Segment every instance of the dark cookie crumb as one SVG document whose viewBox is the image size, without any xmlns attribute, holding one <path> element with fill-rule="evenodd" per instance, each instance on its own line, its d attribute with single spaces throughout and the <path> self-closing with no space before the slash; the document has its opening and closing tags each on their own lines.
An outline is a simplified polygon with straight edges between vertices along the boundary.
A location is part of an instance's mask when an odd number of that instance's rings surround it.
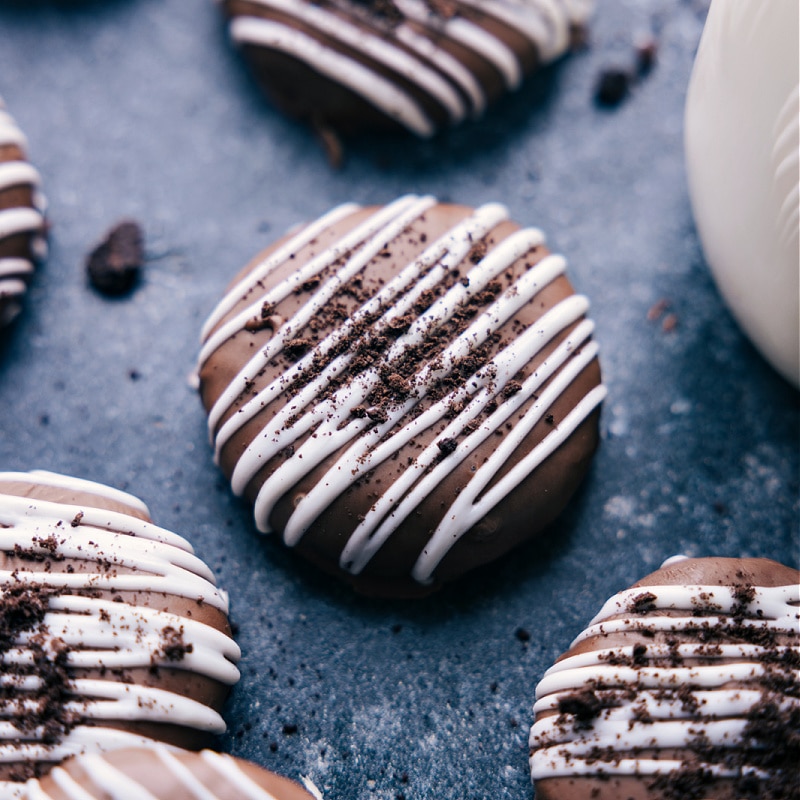
<svg viewBox="0 0 800 800">
<path fill-rule="evenodd" d="M 118 223 L 108 232 L 103 240 L 91 252 L 87 258 L 86 267 L 90 283 L 100 293 L 111 296 L 118 296 L 126 294 L 132 290 L 138 281 L 144 257 L 143 233 L 139 224 L 131 220 L 125 220 Z"/>
<path fill-rule="evenodd" d="M 635 44 L 635 55 L 636 71 L 639 76 L 643 77 L 650 73 L 655 65 L 658 51 L 658 41 L 652 36 L 642 36 Z"/>
<path fill-rule="evenodd" d="M 629 70 L 617 67 L 610 67 L 602 70 L 597 79 L 594 92 L 595 103 L 599 106 L 605 108 L 613 108 L 619 106 L 629 93 L 633 77 Z"/>
<path fill-rule="evenodd" d="M 574 726 L 576 730 L 590 728 L 593 720 L 599 716 L 604 706 L 593 690 L 574 692 L 561 698 L 558 703 L 559 714 L 567 714 L 574 717 Z"/>
</svg>

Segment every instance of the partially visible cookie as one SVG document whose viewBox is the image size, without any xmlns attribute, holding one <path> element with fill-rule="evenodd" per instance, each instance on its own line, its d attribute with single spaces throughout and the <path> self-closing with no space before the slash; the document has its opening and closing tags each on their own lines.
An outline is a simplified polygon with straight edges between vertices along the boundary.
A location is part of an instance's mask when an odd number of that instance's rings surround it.
<svg viewBox="0 0 800 800">
<path fill-rule="evenodd" d="M 129 748 L 101 754 L 89 754 L 72 758 L 40 780 L 31 779 L 19 796 L 23 800 L 129 800 L 136 798 L 151 800 L 259 800 L 321 800 L 321 795 L 308 783 L 309 792 L 297 783 L 243 760 L 208 750 L 197 753 L 156 745 L 151 747 Z"/>
<path fill-rule="evenodd" d="M 37 261 L 45 257 L 47 250 L 45 237 L 44 198 L 41 190 L 39 173 L 28 163 L 26 153 L 27 141 L 0 98 L 0 329 L 11 322 L 21 310 L 21 300 Z"/>
<path fill-rule="evenodd" d="M 503 94 L 517 88 L 529 73 L 564 54 L 575 31 L 585 25 L 592 3 L 586 0 L 313 0 L 221 0 L 230 24 L 230 35 L 251 64 L 257 78 L 273 101 L 288 114 L 345 133 L 373 129 L 405 129 L 423 138 L 433 135 L 437 130 L 481 115 L 487 106 Z"/>
<path fill-rule="evenodd" d="M 536 689 L 535 722 L 530 735 L 531 765 L 537 800 L 681 800 L 787 800 L 798 797 L 800 785 L 800 572 L 767 559 L 675 558 L 633 586 L 611 598 L 564 655 L 547 672 Z"/>
<path fill-rule="evenodd" d="M 230 686 L 238 680 L 239 649 L 230 636 L 227 596 L 215 587 L 213 574 L 182 537 L 154 525 L 144 504 L 132 495 L 95 483 L 46 472 L 0 473 L 0 673 L 2 721 L 0 728 L 0 780 L 21 781 L 40 774 L 68 756 L 157 740 L 195 749 L 208 745 L 213 735 L 226 730 L 220 712 Z"/>
</svg>

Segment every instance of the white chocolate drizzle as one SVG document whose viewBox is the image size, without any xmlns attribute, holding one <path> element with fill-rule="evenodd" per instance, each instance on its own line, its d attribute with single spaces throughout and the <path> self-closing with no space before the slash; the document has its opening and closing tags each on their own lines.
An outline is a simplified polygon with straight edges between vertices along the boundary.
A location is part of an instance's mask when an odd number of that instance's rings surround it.
<svg viewBox="0 0 800 800">
<path fill-rule="evenodd" d="M 0 161 L 0 192 L 19 186 L 30 188 L 32 195 L 32 206 L 0 208 L 0 246 L 5 239 L 18 235 L 29 235 L 30 257 L 0 257 L 0 325 L 9 323 L 21 309 L 20 299 L 26 290 L 28 279 L 34 270 L 34 260 L 41 260 L 47 256 L 47 247 L 44 235 L 44 214 L 46 203 L 40 187 L 41 180 L 38 171 L 25 161 Z M 0 97 L 0 146 L 15 146 L 24 152 L 27 147 L 27 141 L 14 120 L 5 109 Z"/>
<path fill-rule="evenodd" d="M 164 776 L 163 785 L 173 792 L 180 791 L 199 800 L 230 800 L 234 797 L 244 800 L 281 800 L 256 782 L 241 768 L 237 760 L 228 755 L 206 750 L 182 760 L 180 751 L 160 744 L 153 744 L 146 749 L 158 759 L 158 765 L 153 766 L 154 770 L 162 769 Z M 85 774 L 90 786 L 85 782 L 78 782 L 70 772 L 70 767 L 55 767 L 47 777 L 68 800 L 171 800 L 174 794 L 169 796 L 157 790 L 155 794 L 147 790 L 138 777 L 111 763 L 102 754 L 92 753 L 78 756 L 74 762 Z M 24 800 L 52 800 L 52 795 L 42 788 L 41 781 L 31 778 L 16 796 Z M 193 772 L 194 760 L 202 761 L 204 769 L 211 770 L 224 788 L 221 792 L 213 791 L 203 784 Z M 135 757 L 137 753 L 131 749 L 131 756 Z"/>
<path fill-rule="evenodd" d="M 95 483 L 46 472 L 0 473 L 0 551 L 25 554 L 14 561 L 14 570 L 0 570 L 0 602 L 12 592 L 29 587 L 47 599 L 43 619 L 32 629 L 19 631 L 0 655 L 4 670 L 0 675 L 0 763 L 27 760 L 57 761 L 86 749 L 143 741 L 141 737 L 107 732 L 103 721 L 162 722 L 214 733 L 225 732 L 225 723 L 215 710 L 190 698 L 161 688 L 122 682 L 119 671 L 139 668 L 176 670 L 205 677 L 228 686 L 238 681 L 239 648 L 228 635 L 197 619 L 109 597 L 128 591 L 139 603 L 156 593 L 195 601 L 228 614 L 228 597 L 215 586 L 213 574 L 182 537 L 125 513 L 76 504 L 61 503 L 3 494 L 3 485 L 19 481 L 71 491 L 88 492 L 147 514 L 147 506 L 132 495 Z M 36 708 L 43 682 L 35 661 L 42 648 L 52 657 L 58 652 L 66 669 L 97 671 L 95 677 L 70 677 L 64 711 L 81 720 L 54 744 L 42 744 L 42 732 L 14 724 Z M 65 559 L 82 562 L 82 569 L 59 571 L 58 564 Z M 39 559 L 52 562 L 52 569 L 30 569 L 26 565 Z M 173 635 L 179 637 L 179 655 L 169 650 Z"/>
<path fill-rule="evenodd" d="M 382 113 L 423 138 L 433 135 L 437 123 L 425 104 L 437 107 L 451 124 L 482 114 L 489 98 L 477 72 L 448 49 L 448 41 L 467 51 L 473 60 L 487 62 L 499 74 L 508 90 L 516 89 L 522 81 L 524 68 L 520 57 L 501 38 L 470 18 L 477 14 L 487 16 L 513 34 L 523 36 L 543 64 L 561 56 L 568 49 L 570 28 L 586 21 L 588 3 L 571 0 L 461 0 L 455 4 L 455 14 L 446 18 L 439 16 L 422 0 L 394 0 L 403 18 L 390 26 L 376 25 L 362 7 L 346 0 L 313 3 L 308 0 L 249 0 L 264 15 L 240 13 L 231 20 L 230 33 L 237 45 L 269 48 L 295 58 L 322 75 L 346 87 Z"/>
<path fill-rule="evenodd" d="M 241 495 L 265 463 L 293 448 L 261 485 L 254 502 L 255 525 L 263 532 L 271 531 L 270 517 L 278 500 L 325 460 L 339 453 L 324 475 L 296 503 L 281 535 L 288 546 L 296 545 L 328 506 L 367 473 L 391 458 L 423 432 L 441 424 L 456 405 L 463 409 L 381 494 L 348 538 L 339 559 L 341 568 L 358 575 L 386 541 L 456 466 L 472 455 L 483 442 L 501 428 L 511 428 L 452 503 L 419 556 L 412 575 L 420 584 L 430 581 L 438 564 L 458 540 L 541 464 L 600 404 L 607 391 L 601 384 L 585 395 L 528 455 L 498 481 L 497 476 L 510 457 L 561 394 L 597 356 L 597 345 L 590 340 L 594 324 L 583 318 L 589 307 L 585 297 L 573 294 L 549 310 L 453 390 L 420 413 L 410 413 L 425 399 L 431 388 L 565 271 L 565 260 L 558 255 L 545 256 L 486 307 L 432 362 L 419 364 L 406 398 L 390 405 L 383 420 L 352 416 L 351 409 L 365 402 L 381 381 L 378 369 L 371 366 L 326 395 L 332 379 L 343 379 L 353 357 L 353 350 L 333 356 L 359 324 L 369 319 L 371 331 L 378 334 L 409 313 L 423 294 L 437 286 L 453 269 L 466 263 L 473 245 L 509 216 L 501 204 L 488 204 L 475 210 L 406 264 L 344 322 L 255 394 L 247 394 L 252 378 L 262 372 L 344 284 L 436 203 L 433 198 L 408 196 L 376 211 L 298 268 L 290 277 L 251 296 L 241 281 L 210 315 L 217 328 L 207 325 L 197 371 L 266 304 L 278 303 L 300 285 L 336 264 L 305 301 L 229 383 L 209 411 L 209 429 L 217 460 L 232 437 L 267 405 L 283 399 L 283 403 L 238 456 L 230 478 L 233 491 Z M 445 325 L 457 310 L 545 240 L 540 230 L 526 229 L 513 233 L 468 267 L 462 279 L 446 290 L 389 345 L 382 361 L 389 363 Z M 309 240 L 306 230 L 301 230 L 245 280 L 250 290 Z M 538 353 L 571 326 L 572 330 L 514 393 L 504 396 L 503 389 Z M 458 440 L 457 447 L 443 458 L 442 442 Z M 251 300 L 242 311 L 232 314 L 236 300 Z M 294 386 L 308 375 L 306 384 Z"/>
<path fill-rule="evenodd" d="M 662 776 L 685 768 L 681 759 L 659 757 L 658 750 L 690 750 L 700 736 L 705 746 L 731 750 L 745 746 L 749 714 L 762 703 L 777 660 L 789 662 L 800 653 L 797 639 L 800 596 L 799 586 L 751 587 L 752 592 L 744 601 L 734 587 L 714 585 L 646 585 L 629 589 L 612 597 L 586 629 L 573 641 L 573 647 L 589 640 L 599 640 L 600 648 L 564 657 L 546 671 L 536 690 L 535 721 L 530 736 L 532 779 L 537 781 L 545 778 L 614 775 Z M 572 724 L 561 701 L 589 691 L 601 702 L 602 709 L 588 725 Z M 730 778 L 748 774 L 769 778 L 758 767 L 706 762 L 700 754 L 699 767 L 714 777 Z M 788 694 L 778 697 L 770 691 L 770 701 L 780 710 L 800 709 L 800 698 Z M 741 641 L 743 629 L 781 638 L 771 645 Z M 627 644 L 602 648 L 602 637 L 626 634 Z M 782 673 L 797 683 L 800 671 L 787 666 Z M 715 637 L 703 639 L 702 631 L 716 631 Z M 638 601 L 646 603 L 647 609 L 636 611 Z M 664 633 L 676 643 L 664 644 Z M 610 753 L 615 757 L 598 757 L 598 753 Z M 734 625 L 738 633 L 725 633 Z"/>
</svg>

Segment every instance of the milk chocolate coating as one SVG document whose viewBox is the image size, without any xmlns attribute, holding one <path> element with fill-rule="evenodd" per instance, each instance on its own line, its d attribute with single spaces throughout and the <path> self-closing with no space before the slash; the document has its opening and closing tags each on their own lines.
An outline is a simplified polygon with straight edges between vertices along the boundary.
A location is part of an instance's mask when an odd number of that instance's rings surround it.
<svg viewBox="0 0 800 800">
<path fill-rule="evenodd" d="M 213 575 L 184 539 L 152 524 L 146 505 L 131 495 L 91 482 L 45 472 L 17 473 L 0 473 L 0 651 L 4 727 L 0 726 L 0 780 L 20 781 L 39 774 L 70 755 L 156 740 L 194 749 L 208 745 L 225 727 L 220 712 L 230 686 L 237 681 L 239 649 L 230 637 L 226 596 L 215 587 Z"/>
<path fill-rule="evenodd" d="M 698 558 L 667 561 L 663 567 L 610 600 L 537 686 L 536 721 L 531 732 L 531 764 L 537 800 L 576 800 L 595 797 L 604 800 L 673 800 L 696 797 L 705 800 L 786 800 L 796 798 L 800 781 L 800 647 L 798 621 L 800 614 L 800 572 L 767 559 Z"/>
<path fill-rule="evenodd" d="M 206 750 L 198 753 L 158 746 L 121 749 L 103 754 L 84 755 L 71 758 L 47 776 L 26 786 L 19 800 L 42 800 L 42 791 L 49 800 L 89 800 L 126 800 L 138 792 L 156 800 L 197 800 L 199 790 L 207 800 L 240 800 L 245 797 L 251 800 L 311 800 L 315 797 L 297 783 L 244 760 Z"/>
<path fill-rule="evenodd" d="M 44 209 L 45 203 L 40 187 L 41 179 L 38 172 L 28 163 L 26 152 L 27 146 L 26 139 L 0 99 L 0 331 L 19 314 L 27 285 L 36 263 L 46 254 Z"/>
<path fill-rule="evenodd" d="M 548 254 L 541 232 L 511 223 L 504 207 L 493 203 L 476 210 L 409 195 L 385 207 L 342 206 L 288 236 L 257 257 L 237 279 L 206 325 L 199 363 L 200 389 L 219 463 L 235 490 L 254 502 L 256 524 L 262 531 L 275 531 L 299 553 L 367 593 L 394 596 L 420 595 L 498 557 L 539 533 L 560 513 L 583 477 L 597 444 L 599 405 L 604 395 L 585 299 L 574 294 L 561 257 Z"/>
<path fill-rule="evenodd" d="M 261 85 L 274 102 L 288 114 L 345 133 L 374 129 L 406 129 L 421 137 L 429 137 L 439 129 L 478 116 L 501 95 L 515 89 L 536 68 L 564 55 L 576 30 L 584 26 L 591 3 L 584 0 L 306 0 L 223 0 L 222 6 L 230 22 L 230 37 L 243 51 Z"/>
</svg>

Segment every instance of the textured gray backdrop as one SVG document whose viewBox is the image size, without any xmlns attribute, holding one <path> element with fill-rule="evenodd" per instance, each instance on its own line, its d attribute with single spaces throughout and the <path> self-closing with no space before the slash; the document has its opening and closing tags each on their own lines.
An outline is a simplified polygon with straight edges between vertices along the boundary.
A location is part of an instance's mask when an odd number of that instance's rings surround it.
<svg viewBox="0 0 800 800">
<path fill-rule="evenodd" d="M 526 749 L 534 687 L 541 674 L 608 597 L 676 553 L 769 556 L 797 565 L 798 557 L 798 395 L 761 360 L 725 310 L 704 263 L 692 221 L 683 171 L 682 116 L 686 88 L 707 2 L 600 0 L 588 47 L 531 81 L 484 120 L 427 143 L 400 138 L 356 143 L 339 173 L 330 169 L 312 134 L 270 109 L 229 44 L 218 11 L 210 0 L 110 0 L 82 3 L 0 2 L 0 93 L 26 133 L 50 202 L 51 253 L 30 290 L 26 311 L 0 348 L 0 469 L 48 468 L 105 482 L 142 496 L 159 524 L 189 537 L 231 595 L 232 615 L 243 650 L 243 678 L 230 699 L 223 748 L 293 777 L 309 775 L 330 799 L 531 798 Z M 602 444 L 585 488 L 548 538 L 421 603 L 378 603 L 358 598 L 257 533 L 213 465 L 199 402 L 189 385 L 201 323 L 237 269 L 286 228 L 344 201 L 383 202 L 409 190 L 463 202 L 504 201 L 519 221 L 545 230 L 552 248 L 567 255 L 572 281 L 591 298 L 609 396 L 602 415 Z M 148 240 L 144 283 L 131 297 L 110 302 L 87 288 L 83 257 L 109 225 L 125 215 L 141 220 Z M 633 39 L 643 31 L 657 34 L 658 64 L 617 110 L 598 109 L 591 99 L 600 69 L 633 63 Z M 647 313 L 664 300 L 669 308 L 656 320 Z"/>
</svg>

